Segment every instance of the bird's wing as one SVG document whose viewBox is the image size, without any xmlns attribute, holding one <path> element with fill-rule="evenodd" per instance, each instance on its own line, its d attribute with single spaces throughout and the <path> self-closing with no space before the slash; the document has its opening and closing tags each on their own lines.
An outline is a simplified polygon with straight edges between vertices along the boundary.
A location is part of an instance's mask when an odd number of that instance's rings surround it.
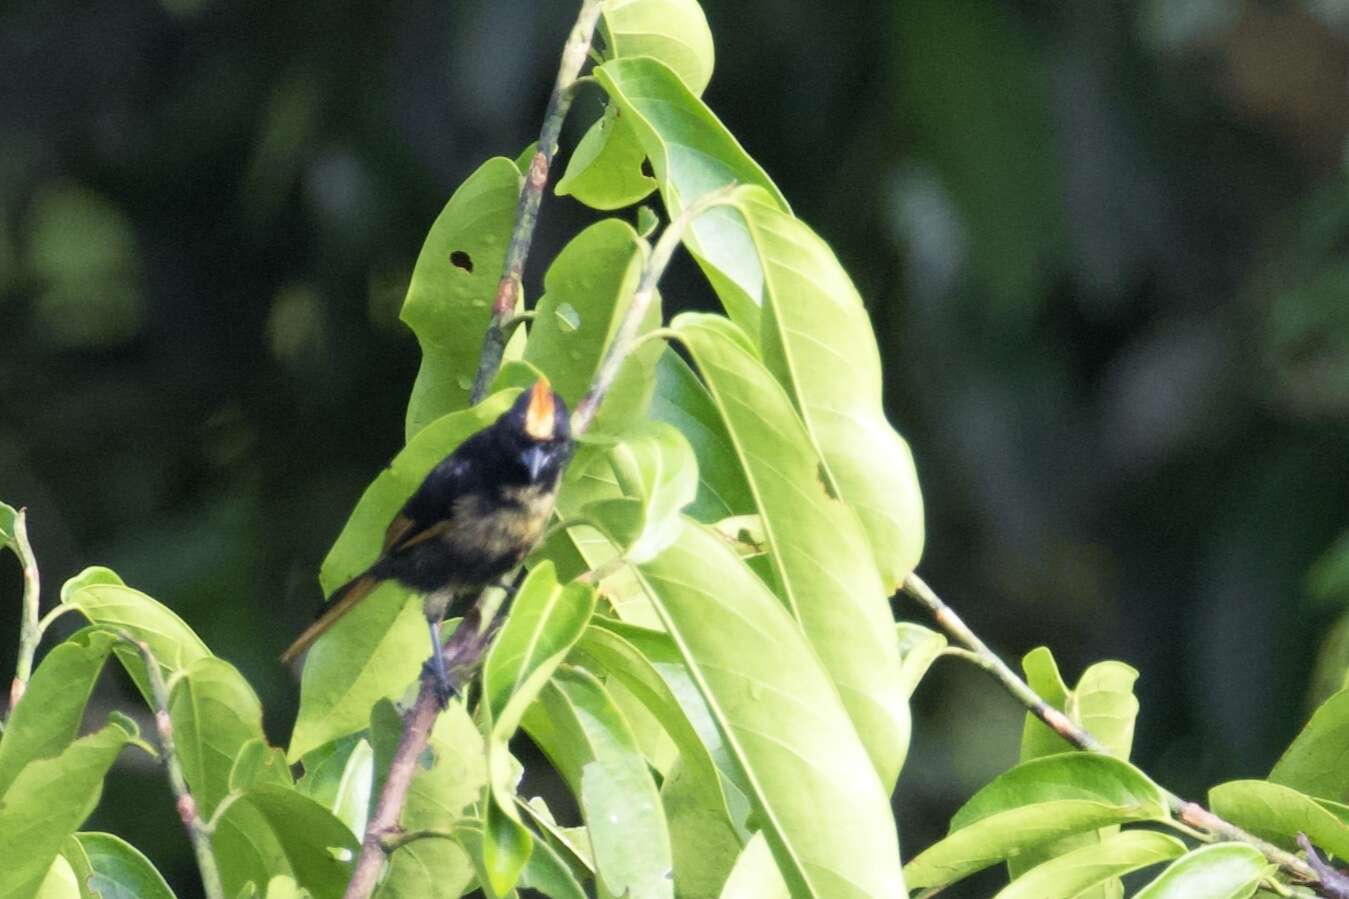
<svg viewBox="0 0 1349 899">
<path fill-rule="evenodd" d="M 431 471 L 390 524 L 386 532 L 381 558 L 394 555 L 441 535 L 451 526 L 456 499 L 469 491 L 478 468 L 469 456 L 457 451 Z M 467 447 L 468 441 L 460 449 Z"/>
</svg>

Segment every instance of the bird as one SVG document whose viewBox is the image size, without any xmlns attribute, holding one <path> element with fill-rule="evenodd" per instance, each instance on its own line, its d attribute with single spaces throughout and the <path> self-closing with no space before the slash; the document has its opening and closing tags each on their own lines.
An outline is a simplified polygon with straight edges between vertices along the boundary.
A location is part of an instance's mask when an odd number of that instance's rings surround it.
<svg viewBox="0 0 1349 899">
<path fill-rule="evenodd" d="M 567 406 L 543 376 L 491 424 L 474 433 L 434 467 L 388 525 L 380 555 L 371 566 L 332 593 L 316 620 L 282 654 L 283 663 L 295 659 L 384 581 L 395 580 L 421 597 L 433 644 L 430 665 L 445 702 L 453 693 L 443 663 L 439 625 L 456 601 L 473 597 L 519 565 L 541 536 L 553 510 L 561 476 L 573 449 Z"/>
</svg>

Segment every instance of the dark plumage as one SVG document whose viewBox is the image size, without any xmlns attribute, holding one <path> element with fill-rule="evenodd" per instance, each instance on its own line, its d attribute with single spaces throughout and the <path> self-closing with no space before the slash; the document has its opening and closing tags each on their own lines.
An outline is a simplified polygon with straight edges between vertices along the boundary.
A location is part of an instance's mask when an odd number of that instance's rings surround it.
<svg viewBox="0 0 1349 899">
<path fill-rule="evenodd" d="M 282 655 L 283 662 L 298 656 L 381 582 L 392 578 L 424 596 L 424 606 L 437 650 L 433 663 L 439 658 L 437 626 L 455 600 L 473 595 L 518 566 L 540 537 L 553 508 L 558 482 L 572 450 L 567 406 L 543 378 L 494 423 L 468 438 L 430 472 L 388 527 L 381 555 L 366 571 L 333 593 L 318 619 Z"/>
</svg>

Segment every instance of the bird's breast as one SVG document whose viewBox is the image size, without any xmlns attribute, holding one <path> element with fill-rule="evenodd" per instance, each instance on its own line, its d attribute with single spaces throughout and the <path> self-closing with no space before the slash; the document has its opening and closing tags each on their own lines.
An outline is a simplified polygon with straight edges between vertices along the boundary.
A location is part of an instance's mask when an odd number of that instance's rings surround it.
<svg viewBox="0 0 1349 899">
<path fill-rule="evenodd" d="M 451 529 L 443 538 L 454 544 L 457 551 L 476 550 L 488 555 L 522 557 L 540 537 L 554 506 L 555 492 L 542 485 L 503 488 L 498 499 L 475 494 L 462 497 L 456 502 L 455 519 L 464 522 L 464 527 Z"/>
</svg>

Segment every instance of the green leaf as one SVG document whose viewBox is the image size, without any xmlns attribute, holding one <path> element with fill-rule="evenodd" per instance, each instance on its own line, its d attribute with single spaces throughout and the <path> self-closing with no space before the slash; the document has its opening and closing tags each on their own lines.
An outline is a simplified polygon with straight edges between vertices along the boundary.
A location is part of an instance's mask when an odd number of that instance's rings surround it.
<svg viewBox="0 0 1349 899">
<path fill-rule="evenodd" d="M 430 652 L 425 620 L 418 605 L 408 602 L 408 591 L 396 582 L 385 582 L 337 623 L 308 652 L 301 681 L 301 702 L 287 755 L 293 762 L 312 750 L 367 727 L 371 707 L 380 699 L 398 697 L 415 678 Z M 474 408 L 447 415 L 422 429 L 367 489 L 324 562 L 320 579 L 326 591 L 332 591 L 366 569 L 379 555 L 387 526 L 432 468 L 472 434 L 491 423 L 508 408 L 516 393 L 501 391 Z"/>
<path fill-rule="evenodd" d="M 533 851 L 535 842 L 530 833 L 517 819 L 513 810 L 508 813 L 497 804 L 494 792 L 489 790 L 485 799 L 486 814 L 483 829 L 480 881 L 489 897 L 504 897 L 515 888 Z"/>
<path fill-rule="evenodd" d="M 1213 812 L 1245 830 L 1292 851 L 1297 851 L 1296 835 L 1305 832 L 1314 844 L 1332 853 L 1339 859 L 1349 858 L 1349 823 L 1315 800 L 1291 788 L 1263 781 L 1245 780 L 1226 783 L 1212 788 L 1209 793 L 1209 802 Z"/>
<path fill-rule="evenodd" d="M 664 622 L 748 786 L 763 832 L 794 895 L 833 899 L 905 896 L 889 797 L 814 651 L 780 602 L 719 537 L 689 522 L 678 540 L 662 554 L 639 569 L 657 604 Z"/>
<path fill-rule="evenodd" d="M 1135 767 L 1109 756 L 1075 752 L 1034 759 L 1007 771 L 979 791 L 952 818 L 949 835 L 917 856 L 904 867 L 912 887 L 933 887 L 948 884 L 1027 849 L 1066 836 L 1130 821 L 1168 819 L 1165 793 Z"/>
<path fill-rule="evenodd" d="M 757 833 L 741 852 L 720 894 L 720 899 L 790 899 L 790 893 L 774 861 L 771 851 L 762 833 Z"/>
<path fill-rule="evenodd" d="M 284 751 L 278 747 L 269 746 L 263 737 L 246 741 L 237 752 L 229 774 L 228 785 L 231 792 L 244 790 L 256 784 L 272 784 L 285 787 L 293 786 L 294 782 Z"/>
<path fill-rule="evenodd" d="M 1349 744 L 1349 688 L 1334 694 L 1316 709 L 1310 720 L 1277 762 L 1270 774 L 1269 780 L 1293 788 L 1309 795 L 1341 802 L 1349 801 L 1349 766 L 1344 765 L 1344 747 Z"/>
<path fill-rule="evenodd" d="M 1030 869 L 997 894 L 996 899 L 1075 899 L 1091 891 L 1107 888 L 1120 877 L 1133 871 L 1181 856 L 1186 850 L 1185 844 L 1175 837 L 1151 831 L 1135 830 L 1115 833 L 1104 839 L 1058 855 Z"/>
<path fill-rule="evenodd" d="M 648 252 L 645 244 L 627 222 L 610 218 L 591 225 L 570 241 L 552 261 L 544 278 L 544 295 L 540 298 L 522 359 L 548 377 L 553 386 L 573 409 L 587 390 L 594 373 L 627 312 Z M 655 340 L 638 347 L 624 362 L 592 427 L 592 433 L 620 433 L 628 422 L 644 417 L 652 389 L 652 374 L 663 345 Z M 659 301 L 651 303 L 638 333 L 643 334 L 661 325 Z"/>
<path fill-rule="evenodd" d="M 535 839 L 529 857 L 519 876 L 517 887 L 536 889 L 551 899 L 586 899 L 587 894 L 562 857 L 544 840 Z M 455 838 L 473 858 L 481 859 L 485 850 L 483 842 L 483 831 L 480 822 L 466 822 L 455 827 Z"/>
<path fill-rule="evenodd" d="M 586 132 L 570 156 L 565 172 L 556 184 L 555 193 L 560 196 L 570 196 L 592 208 L 604 211 L 620 209 L 640 201 L 656 189 L 657 181 L 643 172 L 642 167 L 647 155 L 627 119 L 616 104 L 608 104 L 604 113 Z"/>
<path fill-rule="evenodd" d="M 948 641 L 944 634 L 911 622 L 898 622 L 895 626 L 901 661 L 899 679 L 907 697 L 912 697 L 914 691 L 928 669 L 946 647 Z"/>
<path fill-rule="evenodd" d="M 13 710 L 0 740 L 0 797 L 4 794 L 24 766 L 34 759 L 47 758 L 60 754 L 77 736 L 89 698 L 115 639 L 111 634 L 86 627 L 52 649 L 44 658 L 33 674 L 23 698 Z"/>
<path fill-rule="evenodd" d="M 431 228 L 417 260 L 400 317 L 416 333 L 423 358 L 409 401 L 405 433 L 409 441 L 426 426 L 444 415 L 467 408 L 469 394 L 514 222 L 522 175 L 511 160 L 496 156 L 479 167 L 454 193 Z"/>
<path fill-rule="evenodd" d="M 16 520 L 19 513 L 15 508 L 0 501 L 0 541 L 8 545 L 13 544 L 15 540 L 16 526 Z"/>
<path fill-rule="evenodd" d="M 758 185 L 766 189 L 785 212 L 789 206 L 762 168 L 750 158 L 733 136 L 668 66 L 650 57 L 611 60 L 593 70 L 595 76 L 632 127 L 653 168 L 666 210 L 672 219 L 704 194 L 733 183 Z M 693 222 L 684 242 L 712 283 L 731 317 L 750 333 L 757 333 L 759 317 L 758 298 L 762 292 L 763 276 L 749 233 L 739 213 L 726 207 L 710 210 Z"/>
<path fill-rule="evenodd" d="M 756 513 L 757 507 L 740 465 L 732 440 L 710 395 L 686 362 L 672 349 L 667 349 L 661 356 L 655 372 L 656 388 L 651 409 L 651 417 L 675 426 L 689 442 L 696 458 L 699 482 L 696 497 L 687 512 L 701 523 L 710 524 L 725 518 Z"/>
<path fill-rule="evenodd" d="M 212 657 L 199 660 L 186 668 L 174 683 L 169 700 L 170 715 L 173 723 L 175 742 L 185 776 L 202 818 L 209 819 L 220 801 L 230 792 L 230 777 L 235 760 L 243 746 L 251 740 L 264 740 L 261 704 L 253 690 L 234 667 L 225 661 Z"/>
<path fill-rule="evenodd" d="M 826 491 L 820 458 L 784 390 L 743 342 L 743 336 L 724 318 L 686 312 L 671 324 L 699 369 L 732 440 L 761 515 L 775 585 L 832 678 L 888 792 L 895 782 L 907 750 L 910 728 L 907 698 L 898 677 L 899 655 L 888 598 L 858 516 Z"/>
<path fill-rule="evenodd" d="M 605 59 L 646 56 L 659 60 L 671 69 L 694 95 L 701 95 L 711 77 L 715 62 L 713 38 L 704 14 L 697 0 L 604 0 L 601 22 Z"/>
<path fill-rule="evenodd" d="M 782 209 L 768 192 L 755 186 L 736 191 L 736 206 L 748 226 L 763 275 L 761 345 L 763 361 L 791 397 L 822 460 L 831 490 L 857 511 L 874 551 L 887 595 L 894 592 L 918 563 L 924 540 L 923 505 L 911 450 L 886 419 L 882 401 L 882 376 L 879 350 L 863 300 L 829 246 L 804 224 Z"/>
<path fill-rule="evenodd" d="M 623 496 L 598 500 L 582 507 L 582 514 L 601 522 L 608 533 L 624 547 L 623 556 L 634 564 L 644 562 L 658 554 L 673 538 L 681 526 L 679 512 L 695 498 L 698 483 L 697 464 L 689 443 L 677 429 L 663 422 L 647 422 L 628 432 L 604 451 L 604 457 Z"/>
<path fill-rule="evenodd" d="M 317 802 L 294 789 L 270 785 L 257 785 L 232 799 L 220 814 L 211 840 L 227 895 L 236 895 L 247 882 L 266 883 L 275 875 L 288 875 L 319 899 L 334 899 L 341 896 L 350 875 L 350 863 L 339 860 L 335 852 L 344 852 L 348 857 L 359 848 L 359 843 L 346 826 Z"/>
<path fill-rule="evenodd" d="M 57 855 L 31 899 L 81 899 L 81 887 L 80 882 L 71 864 L 62 856 Z"/>
<path fill-rule="evenodd" d="M 212 656 L 205 644 L 179 616 L 166 606 L 137 590 L 126 586 L 109 569 L 91 568 L 71 579 L 62 589 L 62 602 L 80 611 L 91 623 L 126 633 L 134 640 L 146 642 L 167 679 L 197 661 Z M 145 696 L 150 695 L 141 658 L 133 648 L 121 646 L 114 650 Z"/>
<path fill-rule="evenodd" d="M 560 669 L 540 693 L 539 702 L 525 717 L 523 726 L 564 777 L 579 803 L 590 837 L 601 897 L 640 899 L 673 899 L 673 888 L 670 840 L 659 792 L 628 724 L 602 684 L 592 675 L 580 669 Z"/>
<path fill-rule="evenodd" d="M 1223 843 L 1198 848 L 1173 863 L 1160 875 L 1135 895 L 1134 899 L 1193 899 L 1198 896 L 1207 899 L 1246 899 L 1254 894 L 1270 866 L 1259 851 L 1245 844 Z"/>
<path fill-rule="evenodd" d="M 411 782 L 399 824 L 406 830 L 453 831 L 465 818 L 466 809 L 480 798 L 487 777 L 482 737 L 461 702 L 453 702 L 436 720 L 429 742 Z M 400 846 L 389 858 L 389 866 L 376 895 L 381 899 L 457 899 L 474 879 L 474 868 L 468 853 L 457 842 L 440 839 L 422 839 Z M 375 770 L 386 772 L 402 735 L 402 721 L 392 704 L 385 701 L 376 705 L 371 717 L 371 739 L 375 750 Z"/>
<path fill-rule="evenodd" d="M 31 899 L 64 844 L 97 805 L 106 773 L 131 736 L 117 724 L 109 724 L 93 734 L 74 741 L 57 756 L 32 761 L 22 769 L 0 799 L 0 858 L 7 860 L 0 868 L 0 899 Z"/>
<path fill-rule="evenodd" d="M 76 834 L 74 839 L 82 850 L 82 856 L 89 866 L 88 873 L 81 872 L 89 889 L 104 899 L 174 899 L 174 895 L 163 877 L 149 860 L 137 849 L 119 837 L 108 833 L 89 832 Z"/>
</svg>

